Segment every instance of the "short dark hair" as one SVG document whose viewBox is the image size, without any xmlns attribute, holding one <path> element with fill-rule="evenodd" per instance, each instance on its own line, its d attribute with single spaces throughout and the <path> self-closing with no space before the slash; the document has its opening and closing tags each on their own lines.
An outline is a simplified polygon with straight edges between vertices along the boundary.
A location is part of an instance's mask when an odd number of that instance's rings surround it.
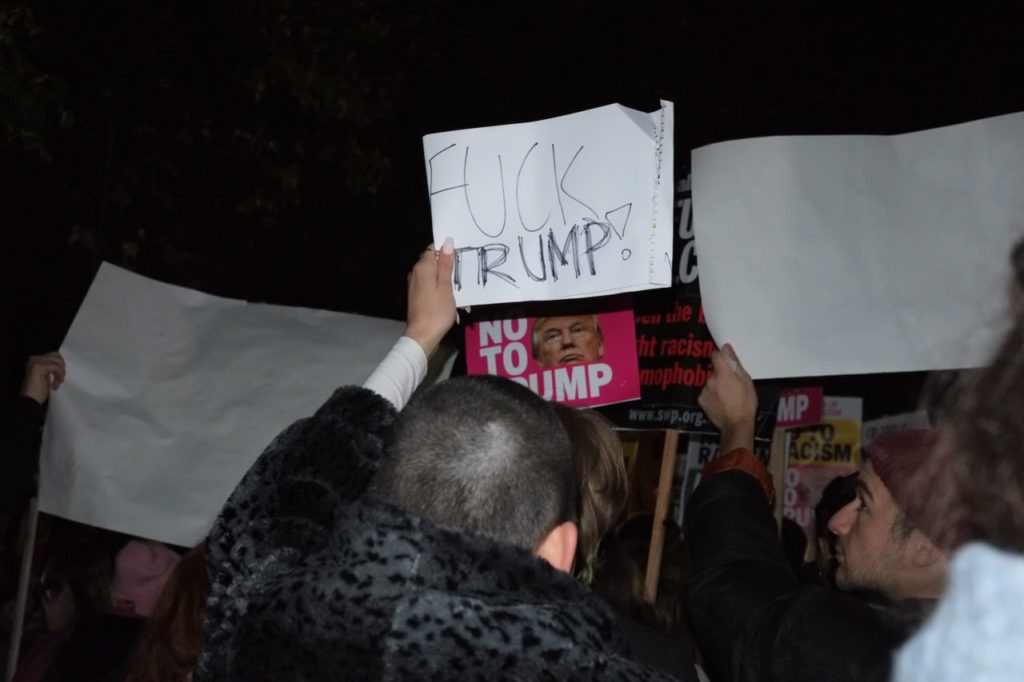
<svg viewBox="0 0 1024 682">
<path fill-rule="evenodd" d="M 413 399 L 397 418 L 373 486 L 375 492 L 435 523 L 482 534 L 533 551 L 549 530 L 567 521 L 576 521 L 577 483 L 568 438 L 549 403 L 518 383 L 499 377 L 481 375 L 456 377 L 430 387 Z"/>
</svg>

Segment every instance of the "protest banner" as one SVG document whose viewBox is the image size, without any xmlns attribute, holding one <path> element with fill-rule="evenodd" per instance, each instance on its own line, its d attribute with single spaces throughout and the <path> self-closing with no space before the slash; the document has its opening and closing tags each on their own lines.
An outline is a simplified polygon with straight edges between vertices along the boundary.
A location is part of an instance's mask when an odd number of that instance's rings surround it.
<svg viewBox="0 0 1024 682">
<path fill-rule="evenodd" d="M 680 446 L 676 463 L 673 495 L 670 506 L 669 517 L 682 527 L 686 503 L 700 482 L 703 468 L 706 463 L 719 455 L 721 448 L 718 434 L 694 433 L 684 433 L 679 442 Z M 754 443 L 754 452 L 765 466 L 769 466 L 772 446 L 772 431 L 756 433 Z"/>
<path fill-rule="evenodd" d="M 700 295 L 698 266 L 694 242 L 690 177 L 686 173 L 676 184 L 674 207 L 673 253 L 676 267 L 671 288 L 633 293 L 633 303 L 641 400 L 601 407 L 600 411 L 623 429 L 674 429 L 681 432 L 669 512 L 669 517 L 681 525 L 686 501 L 698 482 L 703 464 L 719 451 L 719 433 L 696 402 L 711 369 L 711 355 L 717 346 L 705 322 Z M 775 389 L 761 385 L 758 389 L 758 409 L 755 420 L 755 451 L 765 464 L 769 463 L 776 412 Z"/>
<path fill-rule="evenodd" d="M 467 325 L 465 333 L 467 373 L 500 375 L 521 383 L 546 399 L 578 406 L 596 406 L 637 399 L 640 394 L 632 311 L 623 309 L 596 313 L 551 314 L 546 316 L 483 320 Z"/>
<path fill-rule="evenodd" d="M 626 428 L 673 428 L 684 432 L 717 435 L 717 431 L 696 403 L 711 368 L 711 355 L 717 346 L 706 323 L 700 297 L 699 273 L 694 244 L 690 177 L 686 173 L 676 184 L 673 250 L 677 267 L 671 288 L 633 294 L 633 303 L 641 393 L 639 402 L 602 408 L 602 412 L 620 426 Z M 759 438 L 770 442 L 775 416 L 775 392 L 767 387 L 760 387 L 756 429 Z M 737 348 L 742 361 L 744 355 L 743 348 Z"/>
<path fill-rule="evenodd" d="M 699 295 L 696 263 L 693 249 L 690 180 L 687 175 L 678 181 L 675 188 L 673 250 L 678 269 L 673 275 L 673 288 L 635 294 L 633 300 L 641 391 L 640 402 L 601 410 L 623 428 L 675 428 L 680 430 L 713 433 L 714 429 L 695 402 L 710 369 L 710 355 L 716 347 L 705 323 Z"/>
<path fill-rule="evenodd" d="M 719 142 L 692 151 L 695 242 L 701 263 L 702 301 L 715 339 L 735 343 L 754 379 L 923 371 L 983 366 L 1002 330 L 1005 283 L 1011 280 L 1008 253 L 1024 232 L 1024 208 L 1019 181 L 1024 175 L 1024 111 L 936 129 L 891 136 L 784 136 Z"/>
<path fill-rule="evenodd" d="M 820 424 L 790 429 L 788 433 L 788 451 L 783 508 L 783 516 L 796 522 L 808 536 L 808 548 L 814 548 L 814 510 L 824 489 L 833 478 L 855 472 L 860 468 L 861 455 L 862 399 L 858 397 L 840 397 L 824 396 L 822 419 Z"/>
<path fill-rule="evenodd" d="M 435 244 L 451 236 L 457 245 L 453 279 L 458 306 L 585 297 L 669 286 L 672 278 L 673 104 L 663 100 L 659 109 L 648 114 L 616 104 L 540 121 L 437 133 L 424 136 L 423 142 Z"/>
<path fill-rule="evenodd" d="M 815 425 L 823 422 L 824 410 L 824 389 L 819 386 L 784 390 L 779 394 L 776 428 L 790 428 Z"/>
<path fill-rule="evenodd" d="M 149 279 L 103 263 L 60 348 L 67 365 L 67 380 L 51 397 L 44 431 L 39 477 L 39 510 L 94 526 L 190 547 L 203 537 L 235 485 L 275 435 L 294 420 L 312 414 L 338 385 L 362 384 L 402 333 L 403 323 L 393 320 L 221 298 Z"/>
</svg>

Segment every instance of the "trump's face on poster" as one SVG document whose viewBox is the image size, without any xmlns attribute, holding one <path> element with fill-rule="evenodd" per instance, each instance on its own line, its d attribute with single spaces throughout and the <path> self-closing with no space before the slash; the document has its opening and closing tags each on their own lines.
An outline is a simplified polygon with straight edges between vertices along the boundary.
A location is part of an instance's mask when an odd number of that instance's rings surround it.
<svg viewBox="0 0 1024 682">
<path fill-rule="evenodd" d="M 534 323 L 532 334 L 532 347 L 534 359 L 543 367 L 551 367 L 600 360 L 604 353 L 604 337 L 595 315 L 579 315 L 577 316 L 547 317 L 538 318 Z"/>
</svg>

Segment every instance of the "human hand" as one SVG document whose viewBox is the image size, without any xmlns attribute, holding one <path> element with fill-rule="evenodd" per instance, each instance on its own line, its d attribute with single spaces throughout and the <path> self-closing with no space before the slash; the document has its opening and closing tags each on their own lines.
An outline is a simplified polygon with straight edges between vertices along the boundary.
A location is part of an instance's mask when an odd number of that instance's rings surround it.
<svg viewBox="0 0 1024 682">
<path fill-rule="evenodd" d="M 46 402 L 51 391 L 56 391 L 64 381 L 65 375 L 65 365 L 62 356 L 57 352 L 52 352 L 41 355 L 30 356 L 26 364 L 26 369 L 21 390 L 21 395 L 29 397 L 41 405 Z"/>
<path fill-rule="evenodd" d="M 452 282 L 454 263 L 454 241 L 449 237 L 444 242 L 440 251 L 435 254 L 433 243 L 421 254 L 408 277 L 408 299 L 406 335 L 419 343 L 428 358 L 435 352 L 441 340 L 451 327 L 457 318 Z"/>
<path fill-rule="evenodd" d="M 757 406 L 757 398 L 752 379 L 742 366 L 731 344 L 725 344 L 721 350 L 716 350 L 712 356 L 712 370 L 698 398 L 698 404 L 721 433 L 723 453 L 741 447 L 753 449 L 754 422 Z"/>
</svg>

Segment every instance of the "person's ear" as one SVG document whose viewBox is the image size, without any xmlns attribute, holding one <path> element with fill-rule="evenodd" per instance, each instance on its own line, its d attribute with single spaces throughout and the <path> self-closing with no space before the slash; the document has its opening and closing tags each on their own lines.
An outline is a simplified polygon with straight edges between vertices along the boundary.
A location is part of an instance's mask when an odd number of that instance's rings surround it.
<svg viewBox="0 0 1024 682">
<path fill-rule="evenodd" d="M 573 522 L 567 521 L 551 529 L 544 537 L 538 545 L 535 554 L 549 563 L 555 568 L 566 573 L 570 573 L 575 555 L 578 538 L 578 528 Z"/>
<path fill-rule="evenodd" d="M 911 561 L 914 566 L 920 568 L 928 568 L 946 560 L 946 554 L 917 529 L 913 530 L 914 542 L 911 549 Z"/>
</svg>

